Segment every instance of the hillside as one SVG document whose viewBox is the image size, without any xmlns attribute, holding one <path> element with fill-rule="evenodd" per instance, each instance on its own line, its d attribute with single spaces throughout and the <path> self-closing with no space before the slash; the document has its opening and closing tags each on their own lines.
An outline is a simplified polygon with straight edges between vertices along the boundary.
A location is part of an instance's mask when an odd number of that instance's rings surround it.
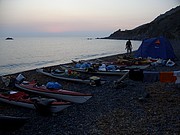
<svg viewBox="0 0 180 135">
<path fill-rule="evenodd" d="M 177 7 L 159 16 L 152 21 L 152 22 L 142 25 L 131 30 L 129 30 L 121 31 L 120 29 L 113 33 L 108 37 L 105 37 L 105 39 L 128 39 L 141 40 L 145 38 L 149 38 L 158 36 L 162 35 L 170 39 L 180 39 L 180 6 Z"/>
</svg>

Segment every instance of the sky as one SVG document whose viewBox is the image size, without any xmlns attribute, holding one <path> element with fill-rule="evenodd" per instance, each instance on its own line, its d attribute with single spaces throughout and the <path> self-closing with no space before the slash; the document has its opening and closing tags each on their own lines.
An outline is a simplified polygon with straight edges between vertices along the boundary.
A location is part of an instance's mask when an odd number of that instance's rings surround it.
<svg viewBox="0 0 180 135">
<path fill-rule="evenodd" d="M 119 29 L 124 30 L 129 30 L 146 23 L 150 22 L 160 15 L 171 9 L 180 5 L 180 0 L 0 0 L 0 37 L 7 36 L 66 36 L 101 36 L 99 37 L 107 36 Z"/>
</svg>

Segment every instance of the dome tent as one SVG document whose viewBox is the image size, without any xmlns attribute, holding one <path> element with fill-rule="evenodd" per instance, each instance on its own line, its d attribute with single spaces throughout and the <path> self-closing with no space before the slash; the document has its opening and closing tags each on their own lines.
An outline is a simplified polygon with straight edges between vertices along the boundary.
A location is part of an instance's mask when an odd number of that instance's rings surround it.
<svg viewBox="0 0 180 135">
<path fill-rule="evenodd" d="M 142 43 L 136 53 L 135 56 L 136 57 L 149 58 L 147 57 L 155 58 L 166 59 L 164 60 L 171 59 L 175 59 L 176 55 L 175 57 L 174 51 L 170 42 L 164 37 L 160 36 L 161 37 L 152 38 L 143 40 Z"/>
</svg>

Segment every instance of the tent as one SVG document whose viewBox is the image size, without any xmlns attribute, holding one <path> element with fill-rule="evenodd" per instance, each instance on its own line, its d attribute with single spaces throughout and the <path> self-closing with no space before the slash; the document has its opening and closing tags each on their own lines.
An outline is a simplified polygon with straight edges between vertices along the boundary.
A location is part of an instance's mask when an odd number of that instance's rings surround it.
<svg viewBox="0 0 180 135">
<path fill-rule="evenodd" d="M 136 50 L 135 56 L 138 57 L 146 58 L 148 57 L 155 58 L 159 58 L 167 60 L 168 59 L 174 59 L 176 57 L 174 53 L 174 51 L 171 44 L 166 38 L 161 36 L 161 37 L 152 38 L 143 40 L 142 43 L 137 51 Z"/>
</svg>

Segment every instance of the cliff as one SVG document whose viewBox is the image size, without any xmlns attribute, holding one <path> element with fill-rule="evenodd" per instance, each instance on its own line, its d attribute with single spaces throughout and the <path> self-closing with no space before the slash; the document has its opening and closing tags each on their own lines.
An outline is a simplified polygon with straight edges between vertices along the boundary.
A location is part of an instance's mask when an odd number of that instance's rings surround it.
<svg viewBox="0 0 180 135">
<path fill-rule="evenodd" d="M 175 8 L 170 10 L 163 14 L 162 14 L 153 20 L 152 22 L 142 25 L 131 30 L 129 30 L 121 31 L 120 29 L 113 33 L 108 37 L 103 38 L 106 39 L 128 39 L 141 40 L 145 38 L 149 38 L 158 36 L 162 36 L 162 35 L 170 39 L 180 39 L 180 6 L 179 6 Z"/>
</svg>

